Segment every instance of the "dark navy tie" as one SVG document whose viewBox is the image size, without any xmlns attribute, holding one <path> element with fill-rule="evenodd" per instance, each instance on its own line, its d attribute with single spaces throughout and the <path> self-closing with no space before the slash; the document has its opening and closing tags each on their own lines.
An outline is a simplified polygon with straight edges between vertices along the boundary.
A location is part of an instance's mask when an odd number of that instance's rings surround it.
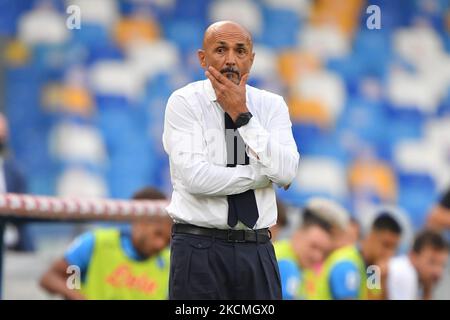
<svg viewBox="0 0 450 320">
<path fill-rule="evenodd" d="M 238 220 L 248 227 L 253 228 L 257 222 L 259 215 L 254 190 L 249 190 L 240 194 L 228 195 L 227 197 L 229 209 L 228 210 L 228 226 L 233 227 L 237 224 Z M 225 112 L 225 135 L 227 150 L 227 167 L 234 167 L 237 165 L 249 165 L 249 159 L 245 151 L 245 144 L 242 138 L 236 128 L 233 121 L 229 115 Z"/>
</svg>

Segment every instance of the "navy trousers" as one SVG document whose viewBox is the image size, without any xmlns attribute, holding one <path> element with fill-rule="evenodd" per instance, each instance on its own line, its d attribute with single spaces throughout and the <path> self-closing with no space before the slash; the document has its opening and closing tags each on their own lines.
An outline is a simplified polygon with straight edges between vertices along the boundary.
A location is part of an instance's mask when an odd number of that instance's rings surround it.
<svg viewBox="0 0 450 320">
<path fill-rule="evenodd" d="M 223 300 L 234 299 L 238 300 L 247 299 L 273 300 L 282 298 L 280 276 L 273 246 L 270 241 L 263 243 L 235 243 L 203 236 L 176 233 L 172 235 L 171 248 L 171 258 L 169 284 L 169 299 L 215 299 Z"/>
</svg>

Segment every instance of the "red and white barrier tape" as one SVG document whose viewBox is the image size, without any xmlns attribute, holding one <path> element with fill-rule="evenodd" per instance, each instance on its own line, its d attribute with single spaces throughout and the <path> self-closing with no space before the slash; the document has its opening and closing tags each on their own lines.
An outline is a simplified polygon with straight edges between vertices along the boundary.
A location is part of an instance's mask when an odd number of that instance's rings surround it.
<svg viewBox="0 0 450 320">
<path fill-rule="evenodd" d="M 0 194 L 0 216 L 4 215 L 8 216 L 50 219 L 113 220 L 131 220 L 142 217 L 159 215 L 162 216 L 166 215 L 165 207 L 168 205 L 168 201 L 156 200 L 131 200 L 127 201 L 123 200 L 98 199 L 90 198 L 64 198 L 7 193 L 5 194 Z"/>
</svg>

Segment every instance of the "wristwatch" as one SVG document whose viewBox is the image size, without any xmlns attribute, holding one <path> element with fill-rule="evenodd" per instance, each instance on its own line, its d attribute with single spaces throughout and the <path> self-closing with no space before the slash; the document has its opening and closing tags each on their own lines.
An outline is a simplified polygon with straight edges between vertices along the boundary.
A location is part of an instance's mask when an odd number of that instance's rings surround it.
<svg viewBox="0 0 450 320">
<path fill-rule="evenodd" d="M 250 112 L 247 112 L 239 114 L 238 118 L 236 119 L 235 124 L 236 128 L 240 128 L 242 126 L 246 125 L 250 120 L 253 116 Z"/>
</svg>

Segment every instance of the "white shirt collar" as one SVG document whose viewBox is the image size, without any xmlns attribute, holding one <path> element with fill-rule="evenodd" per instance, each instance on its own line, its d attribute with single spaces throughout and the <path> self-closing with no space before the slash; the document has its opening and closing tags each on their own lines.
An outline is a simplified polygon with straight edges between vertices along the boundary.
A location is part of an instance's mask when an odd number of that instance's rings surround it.
<svg viewBox="0 0 450 320">
<path fill-rule="evenodd" d="M 207 78 L 204 82 L 204 89 L 209 100 L 213 102 L 217 100 L 217 98 L 214 89 L 210 80 L 208 79 Z"/>
</svg>

